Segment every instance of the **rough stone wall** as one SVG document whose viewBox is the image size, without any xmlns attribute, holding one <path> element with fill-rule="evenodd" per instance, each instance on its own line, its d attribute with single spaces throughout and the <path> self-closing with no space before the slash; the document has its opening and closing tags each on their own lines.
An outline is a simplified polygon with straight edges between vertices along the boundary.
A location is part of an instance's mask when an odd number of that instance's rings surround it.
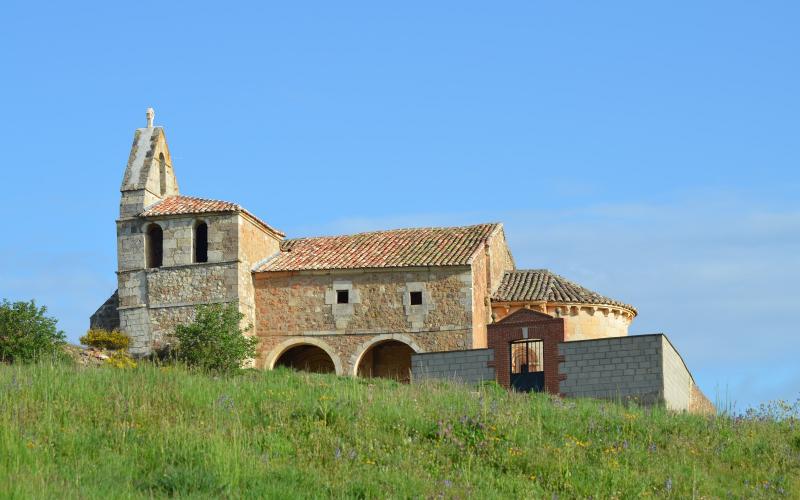
<svg viewBox="0 0 800 500">
<path fill-rule="evenodd" d="M 119 298 L 116 290 L 100 307 L 90 318 L 90 328 L 93 329 L 118 330 L 120 326 L 120 320 L 119 313 L 117 309 L 119 304 Z"/>
<path fill-rule="evenodd" d="M 258 312 L 257 331 L 259 336 L 276 335 L 314 335 L 338 333 L 392 333 L 424 331 L 470 330 L 472 325 L 471 296 L 471 273 L 468 267 L 412 269 L 326 273 L 305 272 L 291 273 L 258 273 L 255 278 L 256 303 Z M 411 283 L 425 284 L 423 297 L 430 300 L 429 308 L 421 325 L 414 328 L 414 314 L 403 305 Z M 332 293 L 340 289 L 350 290 L 351 304 L 331 304 Z"/>
<path fill-rule="evenodd" d="M 694 414 L 711 415 L 716 414 L 716 409 L 714 405 L 704 394 L 697 385 L 693 383 L 691 389 L 689 407 L 689 412 Z"/>
<path fill-rule="evenodd" d="M 257 366 L 270 368 L 280 352 L 293 345 L 314 341 L 321 342 L 338 358 L 343 373 L 353 374 L 360 357 L 373 342 L 395 339 L 408 344 L 417 352 L 463 349 L 471 347 L 472 321 L 472 274 L 469 267 L 455 267 L 339 272 L 259 273 L 255 274 L 256 334 L 261 338 Z M 424 303 L 420 306 L 410 306 L 408 299 L 410 291 L 423 291 Z M 335 290 L 349 290 L 350 304 L 336 304 Z"/>
<path fill-rule="evenodd" d="M 149 354 L 151 347 L 149 312 L 145 305 L 131 308 L 119 308 L 120 320 L 120 330 L 128 335 L 131 339 L 131 345 L 129 350 L 132 355 L 137 356 Z"/>
<path fill-rule="evenodd" d="M 487 364 L 494 360 L 494 351 L 490 349 L 474 349 L 463 351 L 437 352 L 416 354 L 412 356 L 412 381 L 417 382 L 432 379 L 445 379 L 467 384 L 477 384 L 484 381 L 495 380 L 495 370 Z"/>
<path fill-rule="evenodd" d="M 210 303 L 225 302 L 236 299 L 238 286 L 237 262 L 229 263 L 208 263 L 177 267 L 152 269 L 147 271 L 148 304 L 151 308 L 173 306 L 191 306 Z"/>
<path fill-rule="evenodd" d="M 191 322 L 194 317 L 195 305 L 237 301 L 241 291 L 248 291 L 252 298 L 252 282 L 250 276 L 250 264 L 239 260 L 239 234 L 240 214 L 199 214 L 121 221 L 118 227 L 122 228 L 120 240 L 120 271 L 118 275 L 120 314 L 120 329 L 132 337 L 132 353 L 145 355 L 153 347 L 169 343 L 176 324 Z M 145 228 L 150 224 L 158 224 L 163 230 L 163 265 L 159 268 L 145 269 Z M 199 221 L 208 224 L 208 263 L 194 263 L 194 228 Z"/>
<path fill-rule="evenodd" d="M 239 262 L 238 269 L 238 297 L 240 310 L 244 315 L 244 323 L 253 327 L 249 334 L 254 335 L 256 318 L 255 293 L 252 269 L 256 263 L 279 251 L 280 237 L 274 233 L 270 232 L 247 216 L 242 215 L 238 219 L 238 258 Z"/>
<path fill-rule="evenodd" d="M 559 370 L 566 378 L 560 383 L 560 391 L 565 397 L 587 397 L 617 400 L 635 399 L 644 404 L 656 404 L 662 402 L 664 397 L 662 363 L 662 335 L 645 335 L 640 336 L 572 342 L 566 342 L 559 345 L 559 354 L 565 357 Z"/>
<path fill-rule="evenodd" d="M 473 274 L 473 331 L 472 348 L 478 349 L 487 347 L 487 325 L 492 322 L 491 295 L 500 283 L 504 272 L 515 268 L 513 258 L 507 246 L 503 229 L 501 228 L 492 234 L 483 249 L 475 255 L 472 262 Z"/>
<path fill-rule="evenodd" d="M 504 272 L 516 269 L 515 262 L 508 246 L 502 226 L 499 230 L 492 235 L 488 242 L 489 266 L 489 270 L 490 276 L 488 286 L 488 293 L 491 294 L 496 290 L 502 280 Z"/>
<path fill-rule="evenodd" d="M 117 259 L 119 272 L 144 269 L 146 264 L 145 243 L 145 239 L 142 220 L 138 218 L 121 220 L 117 220 Z"/>
</svg>

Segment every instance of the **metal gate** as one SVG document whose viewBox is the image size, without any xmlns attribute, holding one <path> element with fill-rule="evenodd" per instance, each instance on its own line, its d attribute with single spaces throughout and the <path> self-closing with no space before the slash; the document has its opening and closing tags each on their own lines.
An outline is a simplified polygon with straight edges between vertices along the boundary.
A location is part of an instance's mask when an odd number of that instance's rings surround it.
<svg viewBox="0 0 800 500">
<path fill-rule="evenodd" d="M 512 342 L 510 352 L 510 361 L 511 387 L 515 390 L 521 392 L 540 392 L 544 390 L 544 372 L 543 341 L 538 339 L 533 340 L 524 340 Z"/>
</svg>

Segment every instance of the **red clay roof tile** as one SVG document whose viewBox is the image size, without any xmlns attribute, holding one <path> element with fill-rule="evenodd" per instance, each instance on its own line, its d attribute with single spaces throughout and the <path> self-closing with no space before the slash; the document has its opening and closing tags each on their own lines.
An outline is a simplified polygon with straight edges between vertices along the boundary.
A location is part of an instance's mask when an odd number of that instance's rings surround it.
<svg viewBox="0 0 800 500">
<path fill-rule="evenodd" d="M 492 223 L 461 227 L 401 229 L 336 236 L 292 239 L 283 241 L 279 253 L 256 266 L 255 272 L 400 267 L 427 266 L 446 266 L 469 265 L 472 257 L 501 224 Z"/>
<path fill-rule="evenodd" d="M 209 213 L 241 212 L 246 214 L 267 229 L 282 237 L 286 235 L 282 232 L 270 226 L 247 210 L 237 204 L 230 202 L 178 195 L 166 198 L 150 206 L 139 215 L 144 217 L 170 215 Z"/>
</svg>

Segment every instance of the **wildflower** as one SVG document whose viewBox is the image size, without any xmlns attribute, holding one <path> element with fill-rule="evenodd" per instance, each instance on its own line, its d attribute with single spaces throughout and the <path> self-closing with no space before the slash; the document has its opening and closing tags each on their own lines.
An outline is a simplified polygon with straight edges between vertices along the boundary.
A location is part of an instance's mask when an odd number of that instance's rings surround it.
<svg viewBox="0 0 800 500">
<path fill-rule="evenodd" d="M 334 455 L 335 459 L 339 460 L 341 457 L 341 450 L 338 446 L 334 451 Z"/>
<path fill-rule="evenodd" d="M 234 402 L 232 398 L 226 394 L 222 394 L 216 401 L 216 406 L 224 410 L 231 410 L 234 406 Z"/>
<path fill-rule="evenodd" d="M 447 488 L 453 487 L 452 486 L 452 481 L 446 479 L 443 481 L 443 485 Z"/>
<path fill-rule="evenodd" d="M 671 478 L 667 478 L 666 482 L 665 483 L 665 488 L 668 493 L 671 492 L 673 484 Z"/>
<path fill-rule="evenodd" d="M 648 451 L 651 453 L 655 453 L 657 450 L 655 443 L 650 443 L 648 447 Z"/>
</svg>

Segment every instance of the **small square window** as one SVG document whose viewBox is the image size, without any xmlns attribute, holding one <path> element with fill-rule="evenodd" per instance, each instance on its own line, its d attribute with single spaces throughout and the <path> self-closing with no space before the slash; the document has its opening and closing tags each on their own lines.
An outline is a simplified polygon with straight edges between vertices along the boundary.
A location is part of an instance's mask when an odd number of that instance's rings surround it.
<svg viewBox="0 0 800 500">
<path fill-rule="evenodd" d="M 347 290 L 337 290 L 336 293 L 337 300 L 337 304 L 348 304 L 349 302 L 349 291 Z"/>
<path fill-rule="evenodd" d="M 421 305 L 422 303 L 422 292 L 420 291 L 414 291 L 410 292 L 410 304 L 413 305 Z"/>
</svg>

